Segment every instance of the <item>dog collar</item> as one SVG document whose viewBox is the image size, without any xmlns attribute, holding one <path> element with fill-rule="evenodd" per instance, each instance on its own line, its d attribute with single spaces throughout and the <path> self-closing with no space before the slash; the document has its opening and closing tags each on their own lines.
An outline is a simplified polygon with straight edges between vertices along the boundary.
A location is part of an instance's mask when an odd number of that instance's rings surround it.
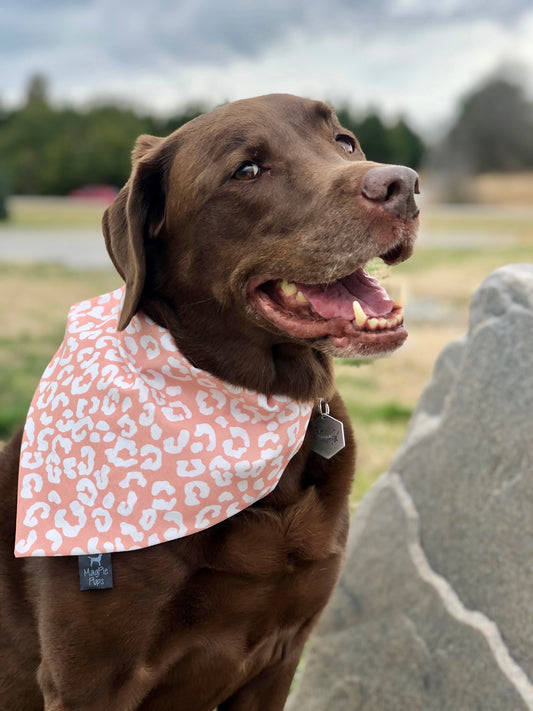
<svg viewBox="0 0 533 711">
<path fill-rule="evenodd" d="M 191 365 L 178 350 L 170 333 L 140 311 L 124 331 L 116 331 L 125 289 L 121 289 L 71 307 L 64 340 L 42 377 L 28 412 L 21 450 L 15 553 L 16 557 L 94 554 L 138 549 L 189 535 L 221 522 L 266 496 L 275 488 L 287 464 L 301 447 L 312 411 L 312 403 L 303 403 L 281 396 L 267 396 L 229 384 Z"/>
</svg>

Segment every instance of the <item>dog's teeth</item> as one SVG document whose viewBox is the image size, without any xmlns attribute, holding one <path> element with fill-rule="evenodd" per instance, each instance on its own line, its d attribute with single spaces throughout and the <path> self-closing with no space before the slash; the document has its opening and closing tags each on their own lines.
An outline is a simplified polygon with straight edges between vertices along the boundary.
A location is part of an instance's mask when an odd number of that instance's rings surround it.
<svg viewBox="0 0 533 711">
<path fill-rule="evenodd" d="M 378 326 L 380 329 L 384 329 L 387 328 L 388 324 L 388 322 L 387 318 L 380 317 L 378 320 Z"/>
<path fill-rule="evenodd" d="M 308 301 L 304 295 L 301 291 L 297 291 L 296 296 L 296 301 L 300 303 L 308 303 Z"/>
<path fill-rule="evenodd" d="M 387 328 L 394 328 L 403 322 L 404 314 L 402 308 L 399 308 L 394 314 L 388 317 L 386 325 Z"/>
<path fill-rule="evenodd" d="M 361 328 L 364 326 L 367 320 L 367 317 L 360 304 L 357 300 L 354 300 L 352 304 L 355 320 L 356 324 Z"/>
<path fill-rule="evenodd" d="M 372 318 L 368 319 L 368 328 L 373 331 L 378 329 L 379 323 L 379 322 L 377 318 Z"/>
<path fill-rule="evenodd" d="M 295 284 L 287 281 L 285 280 L 281 280 L 280 284 L 280 288 L 283 293 L 287 296 L 290 296 L 295 294 L 298 290 Z"/>
</svg>

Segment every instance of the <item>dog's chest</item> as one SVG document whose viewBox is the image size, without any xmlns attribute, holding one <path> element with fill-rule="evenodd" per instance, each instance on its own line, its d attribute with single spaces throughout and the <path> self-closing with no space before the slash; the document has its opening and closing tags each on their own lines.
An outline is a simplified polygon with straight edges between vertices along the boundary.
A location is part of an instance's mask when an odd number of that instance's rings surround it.
<svg viewBox="0 0 533 711">
<path fill-rule="evenodd" d="M 308 517 L 314 507 L 308 502 L 309 511 L 298 509 L 275 514 L 248 512 L 232 525 L 212 529 L 211 535 L 218 537 L 218 542 L 208 541 L 209 552 L 190 573 L 172 599 L 171 607 L 163 617 L 157 656 L 162 662 L 176 656 L 176 650 L 192 644 L 195 650 L 194 663 L 188 673 L 193 674 L 200 668 L 207 678 L 216 677 L 225 669 L 225 674 L 248 677 L 263 668 L 279 661 L 321 611 L 337 578 L 341 566 L 344 535 L 342 531 L 326 530 Z M 176 668 L 171 673 L 172 678 L 180 687 L 187 682 L 187 674 Z M 185 542 L 175 541 L 170 546 L 179 546 Z"/>
<path fill-rule="evenodd" d="M 342 559 L 345 534 L 344 527 L 333 528 L 321 522 L 322 517 L 316 515 L 317 496 L 311 491 L 298 504 L 280 512 L 246 512 L 224 527 L 213 529 L 208 555 L 189 577 L 179 596 L 180 615 L 186 626 L 218 618 L 224 628 L 228 619 L 239 620 L 245 628 L 249 621 L 252 628 L 263 613 L 288 621 L 294 616 L 295 620 L 313 614 L 321 605 L 336 577 Z"/>
</svg>

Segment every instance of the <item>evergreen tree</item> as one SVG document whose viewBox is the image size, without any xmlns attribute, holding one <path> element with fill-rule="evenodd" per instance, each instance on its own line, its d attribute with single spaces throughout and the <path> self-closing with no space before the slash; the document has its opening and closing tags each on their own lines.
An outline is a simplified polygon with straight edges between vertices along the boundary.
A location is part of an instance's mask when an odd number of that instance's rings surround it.
<svg viewBox="0 0 533 711">
<path fill-rule="evenodd" d="M 394 159 L 393 163 L 403 165 L 415 168 L 419 168 L 424 157 L 425 151 L 425 146 L 420 136 L 412 130 L 405 120 L 402 117 L 389 131 L 389 139 L 391 147 L 391 153 Z"/>
</svg>

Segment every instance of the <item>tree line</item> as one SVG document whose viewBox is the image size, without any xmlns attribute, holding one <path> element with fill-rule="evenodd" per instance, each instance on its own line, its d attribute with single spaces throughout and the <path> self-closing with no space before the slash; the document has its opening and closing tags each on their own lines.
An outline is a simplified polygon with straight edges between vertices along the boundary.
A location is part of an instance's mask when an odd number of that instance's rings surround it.
<svg viewBox="0 0 533 711">
<path fill-rule="evenodd" d="M 96 105 L 83 110 L 72 107 L 58 107 L 49 102 L 46 80 L 41 76 L 31 79 L 24 104 L 13 110 L 0 113 L 0 171 L 13 194 L 61 195 L 87 184 L 103 183 L 121 187 L 129 177 L 131 150 L 138 135 L 145 133 L 163 136 L 167 135 L 191 119 L 210 108 L 206 106 L 189 106 L 174 115 L 164 118 L 139 113 L 128 107 L 116 105 Z M 339 111 L 341 122 L 358 136 L 369 158 L 378 162 L 401 163 L 419 167 L 426 149 L 421 139 L 402 118 L 391 125 L 386 124 L 377 113 L 371 113 L 361 118 L 357 117 L 346 107 Z"/>
<path fill-rule="evenodd" d="M 15 194 L 61 195 L 87 184 L 103 183 L 121 187 L 129 176 L 131 150 L 137 136 L 143 133 L 165 136 L 210 107 L 204 106 L 189 106 L 166 118 L 141 113 L 121 105 L 94 105 L 85 109 L 55 106 L 49 101 L 47 79 L 36 75 L 29 83 L 25 100 L 20 107 L 10 110 L 0 110 L 0 219 L 3 194 L 8 191 Z M 384 120 L 376 110 L 357 115 L 348 105 L 336 107 L 340 122 L 356 134 L 369 160 L 378 162 L 409 165 L 415 169 L 428 162 L 437 170 L 449 173 L 472 174 L 493 171 L 512 171 L 533 169 L 533 105 L 516 77 L 493 76 L 467 94 L 461 102 L 449 131 L 437 145 L 428 146 L 403 117 L 391 123 Z"/>
</svg>

